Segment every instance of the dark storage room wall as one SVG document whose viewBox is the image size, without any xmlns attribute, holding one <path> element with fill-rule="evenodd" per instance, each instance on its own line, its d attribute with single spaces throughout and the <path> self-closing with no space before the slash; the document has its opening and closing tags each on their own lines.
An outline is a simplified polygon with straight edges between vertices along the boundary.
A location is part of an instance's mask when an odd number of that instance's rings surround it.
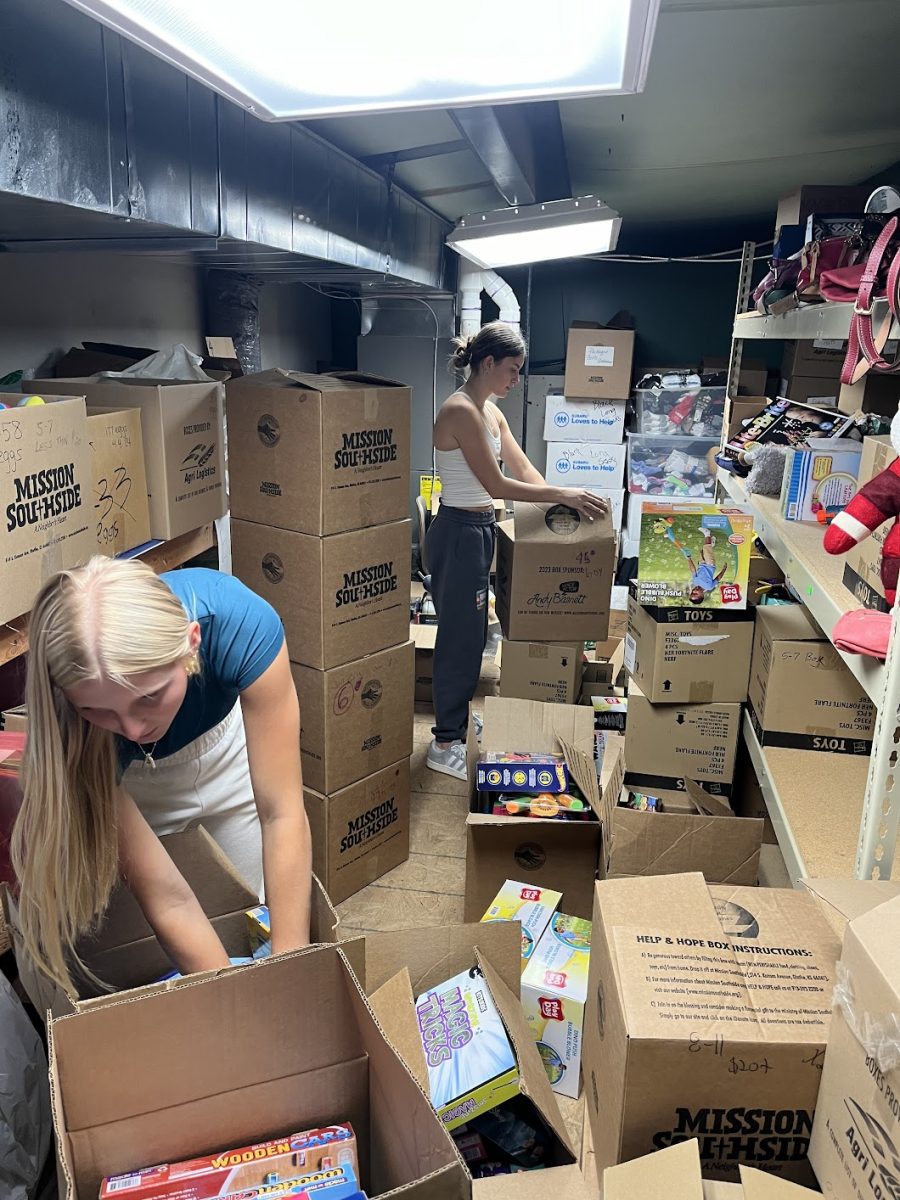
<svg viewBox="0 0 900 1200">
<path fill-rule="evenodd" d="M 260 334 L 262 365 L 263 369 L 278 367 L 290 370 L 313 372 L 326 369 L 331 365 L 332 345 L 331 319 L 332 301 L 304 284 L 283 284 L 267 282 L 262 287 L 260 301 Z"/>
</svg>

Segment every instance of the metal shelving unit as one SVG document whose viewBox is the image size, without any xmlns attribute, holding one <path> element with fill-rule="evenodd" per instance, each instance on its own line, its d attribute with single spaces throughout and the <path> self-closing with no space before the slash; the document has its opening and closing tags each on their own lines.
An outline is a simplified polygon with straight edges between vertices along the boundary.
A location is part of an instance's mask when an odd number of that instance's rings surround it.
<svg viewBox="0 0 900 1200">
<path fill-rule="evenodd" d="M 900 859 L 894 863 L 900 813 L 900 637 L 895 606 L 887 661 L 883 664 L 863 656 L 842 654 L 842 658 L 869 695 L 878 711 L 870 759 L 761 747 L 748 720 L 744 722 L 744 736 L 790 876 L 795 883 L 803 876 L 900 879 Z M 758 535 L 783 572 L 791 588 L 829 638 L 839 616 L 861 605 L 842 584 L 843 561 L 825 554 L 820 528 L 782 520 L 777 500 L 748 495 L 742 480 L 721 470 L 719 483 L 732 499 L 751 505 Z M 853 306 L 849 304 L 823 304 L 765 317 L 747 312 L 755 244 L 745 243 L 737 301 L 729 374 L 731 395 L 735 395 L 744 339 L 847 339 Z M 878 300 L 873 315 L 877 325 L 887 311 L 885 300 Z"/>
</svg>

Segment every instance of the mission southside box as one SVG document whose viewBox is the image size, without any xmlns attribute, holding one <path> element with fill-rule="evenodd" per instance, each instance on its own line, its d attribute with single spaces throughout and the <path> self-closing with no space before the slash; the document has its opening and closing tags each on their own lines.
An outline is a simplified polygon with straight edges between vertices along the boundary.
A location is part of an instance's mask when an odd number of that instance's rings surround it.
<svg viewBox="0 0 900 1200">
<path fill-rule="evenodd" d="M 596 884 L 583 1061 L 587 1108 L 599 1170 L 696 1137 L 705 1177 L 736 1181 L 739 1165 L 760 1167 L 797 1183 L 812 1183 L 807 1154 L 831 1013 L 831 998 L 841 941 L 812 896 L 792 890 L 706 885 L 699 873 L 600 882 Z"/>
</svg>

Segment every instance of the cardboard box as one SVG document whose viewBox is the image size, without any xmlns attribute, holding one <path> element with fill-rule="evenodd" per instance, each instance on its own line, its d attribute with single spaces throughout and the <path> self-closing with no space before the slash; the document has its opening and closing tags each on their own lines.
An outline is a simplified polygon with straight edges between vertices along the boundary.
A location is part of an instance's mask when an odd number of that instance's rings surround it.
<svg viewBox="0 0 900 1200">
<path fill-rule="evenodd" d="M 340 903 L 409 858 L 410 761 L 406 758 L 336 793 L 325 796 L 308 787 L 304 789 L 304 798 L 311 831 L 314 867 L 335 903 Z"/>
<path fill-rule="evenodd" d="M 570 822 L 524 817 L 499 817 L 470 812 L 467 821 L 465 920 L 477 921 L 509 878 L 562 892 L 562 907 L 573 916 L 590 917 L 593 881 L 600 861 L 602 808 L 621 792 L 623 773 L 622 738 L 610 733 L 599 780 L 594 762 L 593 712 L 587 707 L 549 704 L 487 696 L 484 702 L 484 727 L 481 744 L 486 751 L 510 747 L 533 753 L 563 753 L 576 782 L 598 817 L 598 822 Z M 470 729 L 470 797 L 475 797 L 475 771 L 479 750 Z"/>
<path fill-rule="evenodd" d="M 544 439 L 547 443 L 576 441 L 583 442 L 620 443 L 624 437 L 626 400 L 599 400 L 571 399 L 564 395 L 549 393 L 546 398 L 545 407 Z"/>
<path fill-rule="evenodd" d="M 605 490 L 623 489 L 626 457 L 626 446 L 621 443 L 614 444 L 590 441 L 548 442 L 545 475 L 547 484 Z"/>
<path fill-rule="evenodd" d="M 80 940 L 77 949 L 83 963 L 118 995 L 130 998 L 160 986 L 155 982 L 174 969 L 171 961 L 154 934 L 130 891 L 123 885 L 116 888 L 97 932 Z M 201 826 L 159 839 L 192 890 L 231 957 L 247 957 L 250 953 L 247 910 L 259 904 L 257 894 L 242 880 L 227 857 Z M 49 1011 L 56 1017 L 105 1003 L 111 995 L 85 980 L 78 995 L 64 992 L 36 969 L 26 952 L 20 935 L 16 904 L 8 892 L 3 893 L 3 910 L 14 941 L 20 980 L 35 1009 L 42 1017 Z M 314 943 L 337 942 L 338 918 L 318 878 L 313 878 L 311 938 Z M 185 978 L 195 980 L 203 976 L 195 974 Z M 147 1161 L 151 1166 L 159 1157 Z"/>
<path fill-rule="evenodd" d="M 841 185 L 804 185 L 780 198 L 777 206 L 775 232 L 786 225 L 804 224 L 808 216 L 814 213 L 862 213 L 869 193 L 869 188 Z"/>
<path fill-rule="evenodd" d="M 498 554 L 496 592 L 496 612 L 506 638 L 522 641 L 572 642 L 607 638 L 611 590 L 615 567 L 615 534 L 608 514 L 589 523 L 568 507 L 516 503 L 514 522 L 503 522 L 498 528 Z"/>
<path fill-rule="evenodd" d="M 27 710 L 24 704 L 3 711 L 0 715 L 0 726 L 4 732 L 19 731 L 25 731 L 27 728 Z"/>
<path fill-rule="evenodd" d="M 609 695 L 615 687 L 624 684 L 624 666 L 625 640 L 620 638 L 612 638 L 603 643 L 599 643 L 583 666 L 581 690 L 578 703 L 590 705 L 594 696 Z"/>
<path fill-rule="evenodd" d="M 798 1183 L 812 1181 L 805 1159 L 831 1011 L 831 995 L 840 943 L 811 896 L 792 890 L 707 886 L 699 873 L 600 882 L 596 886 L 591 964 L 583 1059 L 587 1106 L 597 1163 L 600 1170 L 696 1136 L 705 1177 L 732 1180 L 739 1165 L 756 1165 Z"/>
<path fill-rule="evenodd" d="M 642 505 L 637 594 L 640 603 L 683 609 L 691 605 L 722 610 L 746 609 L 750 555 L 754 538 L 752 512 L 747 508 L 706 502 L 669 504 L 665 502 L 644 501 Z"/>
<path fill-rule="evenodd" d="M 372 1200 L 387 1193 L 423 1200 L 427 1197 L 466 1200 L 472 1184 L 457 1153 L 417 1083 L 383 1033 L 340 948 L 329 945 L 267 960 L 211 978 L 129 1000 L 113 998 L 96 1008 L 53 1021 L 49 1033 L 54 1120 L 65 1183 L 65 1200 L 95 1200 L 101 1178 L 160 1161 L 185 1159 L 225 1145 L 250 1145 L 292 1128 L 348 1121 L 357 1133 L 362 1185 Z M 252 1032 L 252 1054 L 233 1051 L 248 1044 L 248 1031 Z M 122 1047 L 128 1047 L 128 1071 L 122 1071 Z"/>
<path fill-rule="evenodd" d="M 91 458 L 83 399 L 73 399 L 49 410 L 44 406 L 0 410 L 0 510 L 4 517 L 0 534 L 0 622 L 26 614 L 43 583 L 58 570 L 77 565 L 96 553 Z"/>
<path fill-rule="evenodd" d="M 220 383 L 174 383 L 170 381 L 91 379 L 34 381 L 35 386 L 48 393 L 84 395 L 90 408 L 113 410 L 140 408 L 149 504 L 151 537 L 168 540 L 191 531 L 224 515 L 228 507 L 225 486 L 224 393 Z"/>
<path fill-rule="evenodd" d="M 410 388 L 375 376 L 346 372 L 322 376 L 275 369 L 229 381 L 226 390 L 230 439 L 242 449 L 230 461 L 230 498 L 233 518 L 319 536 L 405 519 L 409 512 L 410 445 Z"/>
<path fill-rule="evenodd" d="M 565 645 L 504 640 L 500 652 L 500 694 L 507 698 L 518 698 L 553 703 L 574 704 L 579 700 L 584 654 L 583 642 Z"/>
<path fill-rule="evenodd" d="M 556 912 L 544 931 L 522 976 L 521 987 L 523 1009 L 552 1088 L 557 1093 L 577 1099 L 580 1093 L 582 1038 L 587 991 L 591 938 L 591 921 Z"/>
<path fill-rule="evenodd" d="M 897 1060 L 897 1014 L 900 1009 L 900 965 L 896 952 L 896 932 L 900 909 L 900 895 L 881 903 L 882 896 L 867 892 L 856 895 L 868 907 L 848 922 L 838 971 L 839 987 L 826 1050 L 809 1158 L 824 1193 L 838 1200 L 859 1200 L 863 1197 L 896 1196 L 900 1131 L 900 1067 Z"/>
<path fill-rule="evenodd" d="M 682 608 L 639 605 L 632 586 L 628 604 L 628 632 L 625 642 L 625 666 L 651 703 L 683 703 L 742 702 L 746 700 L 754 631 L 754 609 L 726 610 L 686 607 Z"/>
<path fill-rule="evenodd" d="M 743 1166 L 738 1167 L 740 1182 L 702 1181 L 698 1139 L 693 1138 L 656 1152 L 607 1169 L 603 1174 L 603 1194 L 606 1200 L 632 1200 L 636 1197 L 665 1197 L 669 1200 L 814 1200 L 820 1193 L 791 1183 L 765 1171 Z"/>
<path fill-rule="evenodd" d="M 800 604 L 758 607 L 748 695 L 748 712 L 761 745 L 827 752 L 870 755 L 876 712 L 871 700 L 831 645 Z"/>
<path fill-rule="evenodd" d="M 727 441 L 731 440 L 743 427 L 743 422 L 759 415 L 771 402 L 769 398 L 761 393 L 746 397 L 730 398 L 727 402 L 726 417 Z"/>
<path fill-rule="evenodd" d="M 866 607 L 886 612 L 890 611 L 881 577 L 881 561 L 885 539 L 892 526 L 886 521 L 881 527 L 851 549 L 844 557 L 843 584 Z M 892 463 L 897 455 L 892 445 L 890 435 L 864 437 L 862 454 L 859 465 L 858 486 L 862 487 Z"/>
<path fill-rule="evenodd" d="M 443 981 L 449 972 L 471 970 L 474 963 L 483 974 L 516 1052 L 523 1098 L 532 1105 L 552 1135 L 550 1160 L 546 1168 L 534 1173 L 521 1173 L 471 1181 L 474 1200 L 543 1200 L 549 1194 L 556 1200 L 589 1200 L 593 1194 L 585 1184 L 575 1160 L 568 1133 L 534 1045 L 519 1001 L 519 974 L 518 933 L 513 923 L 503 922 L 488 925 L 476 924 L 377 933 L 343 944 L 343 948 L 391 1040 L 427 1092 L 429 1082 L 412 997 Z"/>
<path fill-rule="evenodd" d="M 878 414 L 891 420 L 896 413 L 900 399 L 900 382 L 896 375 L 881 374 L 871 371 L 855 384 L 840 384 L 837 399 L 837 406 L 840 411 L 846 413 L 854 413 L 860 410 L 866 413 Z M 898 341 L 893 339 L 886 344 L 883 352 L 885 357 L 889 359 L 896 356 L 898 348 Z"/>
<path fill-rule="evenodd" d="M 433 700 L 432 692 L 434 651 L 436 643 L 437 625 L 410 625 L 410 633 L 415 646 L 414 702 L 432 706 Z"/>
<path fill-rule="evenodd" d="M 608 329 L 586 324 L 571 327 L 568 333 L 564 390 L 566 397 L 577 398 L 620 399 L 628 397 L 630 391 L 635 335 L 633 331 Z"/>
<path fill-rule="evenodd" d="M 795 376 L 806 378 L 815 377 L 838 382 L 846 354 L 847 344 L 845 340 L 835 339 L 814 339 L 785 340 L 781 371 L 783 379 L 792 380 Z"/>
<path fill-rule="evenodd" d="M 812 439 L 806 447 L 788 450 L 780 500 L 781 514 L 787 520 L 824 524 L 844 508 L 857 492 L 857 480 L 863 446 L 858 442 L 835 443 L 829 440 Z"/>
<path fill-rule="evenodd" d="M 140 409 L 126 409 L 116 412 L 95 413 L 88 409 L 87 433 L 91 451 L 95 528 L 98 552 L 112 557 L 142 545 L 150 540 L 149 506 Z"/>
<path fill-rule="evenodd" d="M 652 704 L 634 681 L 629 689 L 629 707 L 625 746 L 626 773 L 625 782 L 636 790 L 653 794 L 657 788 L 684 790 L 686 778 L 701 783 L 706 790 L 717 795 L 730 795 L 740 726 L 741 705 L 737 703 Z"/>
<path fill-rule="evenodd" d="M 832 378 L 824 378 L 816 376 L 793 375 L 782 379 L 778 394 L 791 400 L 821 408 L 833 408 L 837 406 L 841 387 L 839 376 Z"/>
<path fill-rule="evenodd" d="M 666 811 L 665 802 L 662 812 L 649 812 L 612 805 L 604 824 L 605 838 L 601 878 L 617 878 L 699 872 L 710 883 L 756 886 L 763 833 L 763 820 L 738 817 L 725 799 L 711 795 L 688 779 L 683 797 L 693 808 L 692 812 Z"/>
<path fill-rule="evenodd" d="M 410 522 L 406 520 L 378 527 L 320 538 L 242 521 L 231 521 L 233 574 L 271 603 L 283 621 L 291 660 L 324 671 L 385 648 L 401 644 L 407 639 L 410 589 Z"/>
<path fill-rule="evenodd" d="M 326 795 L 333 793 L 413 753 L 413 695 L 414 645 L 409 642 L 325 672 L 293 663 L 291 668 L 300 703 L 301 721 L 301 751 L 304 785 Z"/>
</svg>

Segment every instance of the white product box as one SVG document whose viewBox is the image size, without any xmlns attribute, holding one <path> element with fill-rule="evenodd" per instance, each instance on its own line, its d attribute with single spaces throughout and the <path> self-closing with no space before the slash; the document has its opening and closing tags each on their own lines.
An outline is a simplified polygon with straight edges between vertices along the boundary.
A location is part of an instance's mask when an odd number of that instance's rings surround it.
<svg viewBox="0 0 900 1200">
<path fill-rule="evenodd" d="M 626 400 L 603 400 L 569 399 L 563 395 L 550 393 L 546 398 L 544 432 L 544 440 L 548 442 L 570 441 L 576 438 L 585 442 L 618 443 L 623 441 L 624 435 Z"/>
<path fill-rule="evenodd" d="M 522 938 L 522 967 L 523 971 L 562 898 L 562 893 L 535 885 L 507 880 L 481 919 L 482 922 L 506 921 L 517 921 L 521 924 Z"/>
<path fill-rule="evenodd" d="M 626 445 L 594 442 L 552 442 L 547 444 L 547 463 L 545 478 L 549 484 L 607 490 L 623 488 L 626 453 Z"/>
</svg>

